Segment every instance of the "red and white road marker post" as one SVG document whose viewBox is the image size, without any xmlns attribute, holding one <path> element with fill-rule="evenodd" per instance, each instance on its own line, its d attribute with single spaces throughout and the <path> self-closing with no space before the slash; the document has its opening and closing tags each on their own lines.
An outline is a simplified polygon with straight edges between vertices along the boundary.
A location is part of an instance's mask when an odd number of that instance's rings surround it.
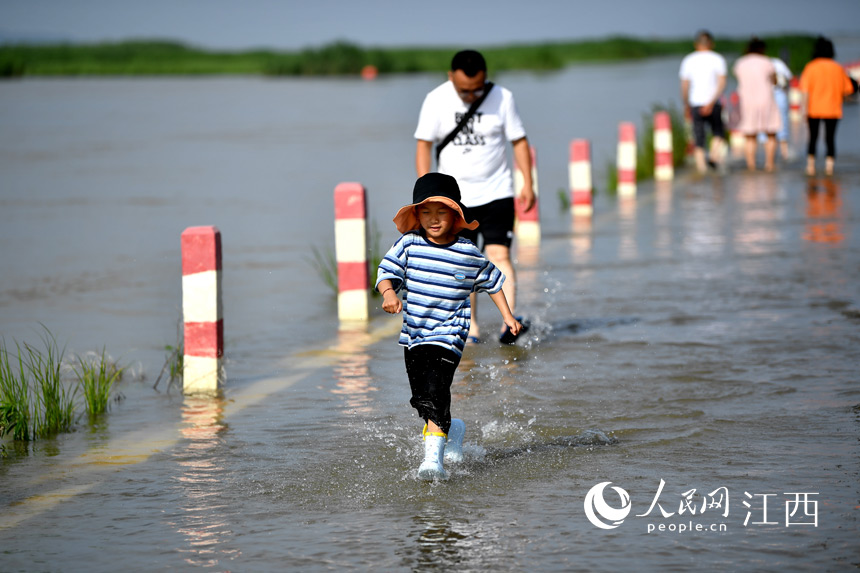
<svg viewBox="0 0 860 573">
<path fill-rule="evenodd" d="M 515 212 L 516 219 L 515 232 L 517 239 L 521 245 L 528 246 L 540 244 L 541 235 L 539 215 L 539 197 L 536 154 L 534 147 L 530 146 L 532 187 L 535 195 L 535 202 L 533 208 L 527 213 L 520 199 L 520 195 L 524 185 L 524 177 L 518 165 L 514 172 Z"/>
<path fill-rule="evenodd" d="M 338 273 L 338 316 L 341 322 L 360 322 L 367 321 L 369 317 L 369 275 L 367 255 L 366 191 L 363 185 L 353 182 L 345 182 L 337 185 L 334 192 L 335 216 L 335 231 L 336 257 Z"/>
<path fill-rule="evenodd" d="M 729 111 L 729 119 L 726 125 L 729 135 L 729 147 L 734 157 L 742 157 L 744 153 L 746 138 L 740 131 L 738 127 L 740 120 L 740 101 L 738 91 L 733 91 L 729 97 L 729 103 L 728 107 Z"/>
<path fill-rule="evenodd" d="M 635 196 L 637 190 L 636 183 L 637 156 L 636 129 L 634 124 L 630 122 L 623 122 L 619 124 L 619 139 L 617 149 L 617 174 L 618 178 L 617 189 L 619 197 L 626 197 Z"/>
<path fill-rule="evenodd" d="M 215 393 L 223 382 L 224 330 L 223 326 L 221 277 L 222 269 L 221 232 L 214 226 L 188 227 L 181 235 L 182 267 L 182 302 L 184 327 L 183 394 Z"/>
<path fill-rule="evenodd" d="M 796 78 L 792 78 L 789 83 L 788 97 L 789 103 L 789 120 L 793 123 L 802 121 L 802 109 L 801 111 L 803 97 L 799 85 L 799 80 Z"/>
<path fill-rule="evenodd" d="M 672 180 L 674 176 L 673 155 L 673 147 L 671 117 L 668 112 L 663 111 L 655 112 L 654 121 L 654 154 L 655 158 L 654 175 L 656 181 L 667 181 Z"/>
<path fill-rule="evenodd" d="M 583 139 L 576 139 L 571 142 L 570 147 L 569 176 L 569 184 L 571 196 L 571 209 L 574 217 L 589 217 L 593 215 L 593 193 L 592 170 L 590 152 L 590 141 Z"/>
</svg>

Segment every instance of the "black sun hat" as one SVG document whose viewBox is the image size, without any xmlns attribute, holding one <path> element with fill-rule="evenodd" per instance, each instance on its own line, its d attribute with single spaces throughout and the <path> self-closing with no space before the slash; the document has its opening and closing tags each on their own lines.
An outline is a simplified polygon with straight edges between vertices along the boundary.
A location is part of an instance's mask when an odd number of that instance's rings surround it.
<svg viewBox="0 0 860 573">
<path fill-rule="evenodd" d="M 466 222 L 466 208 L 461 202 L 460 190 L 455 178 L 445 174 L 432 172 L 424 175 L 417 180 L 413 189 L 413 203 L 402 207 L 393 219 L 397 229 L 402 234 L 419 228 L 420 224 L 415 208 L 420 205 L 429 202 L 440 202 L 455 210 L 459 216 L 453 225 L 452 231 L 456 233 L 463 229 L 475 230 L 479 225 L 478 221 Z"/>
</svg>

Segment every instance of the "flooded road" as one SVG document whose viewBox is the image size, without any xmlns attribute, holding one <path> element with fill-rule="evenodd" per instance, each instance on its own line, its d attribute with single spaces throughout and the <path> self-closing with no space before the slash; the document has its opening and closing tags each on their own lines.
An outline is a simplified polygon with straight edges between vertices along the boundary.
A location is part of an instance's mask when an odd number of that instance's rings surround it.
<svg viewBox="0 0 860 573">
<path fill-rule="evenodd" d="M 450 570 L 616 571 L 621 570 L 844 570 L 860 564 L 858 514 L 860 503 L 860 156 L 858 107 L 846 108 L 836 177 L 807 180 L 799 162 L 781 166 L 779 173 L 696 178 L 685 171 L 671 185 L 642 184 L 635 201 L 600 194 L 591 224 L 573 220 L 554 203 L 555 188 L 566 186 L 566 142 L 555 113 L 527 113 L 539 104 L 526 93 L 520 105 L 538 146 L 544 235 L 539 247 L 517 247 L 521 310 L 534 324 L 527 338 L 511 348 L 491 343 L 468 347 L 455 380 L 453 413 L 467 422 L 466 460 L 446 482 L 428 484 L 415 479 L 422 444 L 396 339 L 399 322 L 376 309 L 366 331 L 338 331 L 334 299 L 306 261 L 310 245 L 332 240 L 331 193 L 339 180 L 364 180 L 384 246 L 395 238 L 388 221 L 412 188 L 410 133 L 420 96 L 436 79 L 420 77 L 367 84 L 345 82 L 351 105 L 368 113 L 359 125 L 334 131 L 319 115 L 277 104 L 295 97 L 311 106 L 333 86 L 325 81 L 263 82 L 258 80 L 25 82 L 0 86 L 0 96 L 21 112 L 3 114 L 1 157 L 6 181 L 0 200 L 0 323 L 5 339 L 32 340 L 41 320 L 71 355 L 101 348 L 134 366 L 106 423 L 35 444 L 0 461 L 0 571 L 203 569 L 215 571 Z M 215 223 L 223 232 L 227 386 L 221 399 L 184 398 L 173 388 L 151 389 L 180 319 L 179 235 L 186 226 Z M 677 62 L 572 70 L 539 79 L 511 76 L 507 82 L 558 88 L 591 73 L 607 83 L 674 73 Z M 607 108 L 588 121 L 611 127 L 592 145 L 609 154 L 618 118 Z M 642 110 L 678 88 L 666 80 L 634 108 Z M 232 103 L 241 110 L 228 117 L 198 113 Z M 84 104 L 93 91 L 114 94 L 90 109 Z M 490 333 L 494 316 L 484 311 L 481 325 Z M 43 113 L 29 126 L 23 108 Z M 174 121 L 159 120 L 167 104 Z M 81 113 L 65 115 L 57 101 Z"/>
</svg>

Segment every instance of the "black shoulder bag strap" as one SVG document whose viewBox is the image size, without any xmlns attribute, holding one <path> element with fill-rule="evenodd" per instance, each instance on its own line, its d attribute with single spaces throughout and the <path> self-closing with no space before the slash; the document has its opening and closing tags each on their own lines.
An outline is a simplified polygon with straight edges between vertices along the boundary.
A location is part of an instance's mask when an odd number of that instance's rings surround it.
<svg viewBox="0 0 860 573">
<path fill-rule="evenodd" d="M 458 123 L 456 127 L 436 146 L 436 164 L 438 170 L 439 159 L 442 149 L 451 142 L 468 122 L 473 117 L 477 110 L 489 94 L 494 84 L 491 82 L 486 82 L 482 96 L 475 100 L 470 106 L 468 110 Z"/>
</svg>

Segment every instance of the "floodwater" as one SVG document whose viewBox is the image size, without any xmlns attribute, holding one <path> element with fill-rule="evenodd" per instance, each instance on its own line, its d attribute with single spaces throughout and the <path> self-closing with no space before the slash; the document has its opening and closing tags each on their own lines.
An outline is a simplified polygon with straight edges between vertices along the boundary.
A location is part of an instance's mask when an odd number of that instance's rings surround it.
<svg viewBox="0 0 860 573">
<path fill-rule="evenodd" d="M 366 330 L 339 330 L 333 295 L 308 262 L 312 248 L 333 246 L 332 191 L 340 181 L 360 181 L 368 187 L 371 217 L 385 249 L 396 237 L 390 218 L 410 197 L 413 176 L 412 135 L 421 98 L 440 78 L 422 75 L 365 82 L 346 80 L 187 79 L 33 80 L 0 84 L 0 332 L 6 341 L 37 342 L 42 322 L 70 357 L 103 349 L 130 368 L 107 422 L 16 450 L 0 461 L 0 571 L 203 569 L 215 571 L 436 570 L 845 570 L 860 564 L 860 373 L 860 108 L 850 105 L 839 127 L 837 177 L 806 179 L 796 159 L 773 175 L 744 173 L 737 164 L 727 177 L 680 175 L 672 184 L 643 183 L 633 201 L 600 194 L 591 224 L 571 220 L 556 195 L 567 186 L 567 143 L 576 136 L 592 139 L 596 185 L 602 192 L 619 120 L 638 121 L 653 103 L 677 100 L 676 59 L 572 68 L 552 74 L 507 74 L 496 79 L 514 90 L 538 158 L 543 237 L 539 246 L 517 246 L 521 312 L 533 321 L 529 336 L 512 348 L 490 343 L 468 347 L 454 385 L 454 414 L 467 422 L 466 461 L 444 482 L 427 484 L 415 479 L 421 448 L 420 425 L 410 408 L 395 319 L 376 309 Z M 217 224 L 223 237 L 226 388 L 219 399 L 186 398 L 164 381 L 152 389 L 181 320 L 179 236 L 187 226 Z M 480 321 L 487 334 L 498 324 L 485 297 Z M 792 148 L 801 156 L 804 130 L 796 128 Z"/>
</svg>

